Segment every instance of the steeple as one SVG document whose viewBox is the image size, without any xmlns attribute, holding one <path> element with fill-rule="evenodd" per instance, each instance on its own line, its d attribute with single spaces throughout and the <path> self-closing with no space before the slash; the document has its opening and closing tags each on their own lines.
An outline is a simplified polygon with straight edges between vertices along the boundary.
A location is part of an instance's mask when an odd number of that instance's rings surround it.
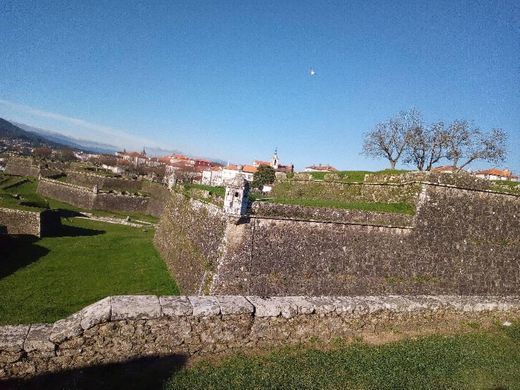
<svg viewBox="0 0 520 390">
<path fill-rule="evenodd" d="M 142 155 L 146 156 L 146 153 L 145 148 L 143 145 Z"/>
<path fill-rule="evenodd" d="M 271 166 L 275 169 L 278 169 L 279 165 L 279 159 L 277 153 L 277 148 L 275 148 L 274 154 L 273 154 L 271 162 Z"/>
</svg>

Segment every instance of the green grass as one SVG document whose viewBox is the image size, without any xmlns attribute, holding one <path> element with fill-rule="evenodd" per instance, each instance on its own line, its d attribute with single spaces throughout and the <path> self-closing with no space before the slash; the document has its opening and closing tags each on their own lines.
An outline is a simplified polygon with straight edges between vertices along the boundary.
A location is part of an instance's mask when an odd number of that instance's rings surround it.
<svg viewBox="0 0 520 390">
<path fill-rule="evenodd" d="M 368 174 L 384 175 L 391 174 L 402 174 L 410 171 L 407 170 L 397 170 L 385 169 L 387 170 L 377 171 L 343 171 L 331 172 L 341 177 L 341 182 L 364 182 L 365 175 Z M 326 172 L 310 172 L 312 178 L 316 180 L 324 180 Z"/>
<path fill-rule="evenodd" d="M 152 243 L 154 231 L 79 219 L 63 220 L 64 226 L 58 237 L 48 237 L 37 240 L 22 237 L 0 242 L 0 324 L 11 324 L 45 322 L 51 322 L 65 317 L 98 300 L 110 295 L 127 294 L 178 294 L 178 289 L 175 283 L 170 277 L 165 265 Z"/>
<path fill-rule="evenodd" d="M 14 177 L 15 176 L 2 175 L 4 180 L 1 182 L 0 189 L 0 206 L 19 209 L 23 210 L 36 211 L 48 208 L 49 206 L 47 200 L 36 193 L 37 181 L 33 179 Z M 17 186 L 16 183 L 20 183 Z"/>
<path fill-rule="evenodd" d="M 310 207 L 323 207 L 358 210 L 371 211 L 378 212 L 399 213 L 412 215 L 415 213 L 415 209 L 412 205 L 404 203 L 387 203 L 369 202 L 355 201 L 347 202 L 339 200 L 315 199 L 295 198 L 291 199 L 283 198 L 275 198 L 270 200 L 275 203 L 294 205 L 298 205 Z"/>
<path fill-rule="evenodd" d="M 207 191 L 211 194 L 209 195 L 223 197 L 225 196 L 225 187 L 217 186 L 213 186 L 198 184 L 185 184 L 184 187 L 185 190 L 189 191 L 192 189 L 196 189 L 200 190 Z"/>
<path fill-rule="evenodd" d="M 520 389 L 520 327 L 518 325 L 493 332 L 485 332 L 453 336 L 435 336 L 377 346 L 357 343 L 327 351 L 311 349 L 288 349 L 275 351 L 267 355 L 255 356 L 236 355 L 216 363 L 200 362 L 171 376 L 166 388 L 172 389 L 379 389 Z"/>
<path fill-rule="evenodd" d="M 520 186 L 520 182 L 516 181 L 502 180 L 495 180 L 491 181 L 495 184 L 496 184 L 513 187 Z"/>
</svg>

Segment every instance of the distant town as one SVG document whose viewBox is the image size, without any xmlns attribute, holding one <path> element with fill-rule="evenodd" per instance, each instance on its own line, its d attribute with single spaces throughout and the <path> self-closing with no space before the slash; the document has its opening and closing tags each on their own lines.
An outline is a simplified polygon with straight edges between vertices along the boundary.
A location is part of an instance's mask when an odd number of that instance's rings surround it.
<svg viewBox="0 0 520 390">
<path fill-rule="evenodd" d="M 58 160 L 88 162 L 102 170 L 108 171 L 115 175 L 130 177 L 143 177 L 166 184 L 170 188 L 178 182 L 200 184 L 212 186 L 223 186 L 232 182 L 239 175 L 243 176 L 247 181 L 252 182 L 255 173 L 260 166 L 269 166 L 273 168 L 277 178 L 284 178 L 295 173 L 295 168 L 292 163 L 282 162 L 276 149 L 269 160 L 254 160 L 248 163 L 231 163 L 225 164 L 207 159 L 195 158 L 182 154 L 176 153 L 159 157 L 149 155 L 144 147 L 141 151 L 130 151 L 124 150 L 113 153 L 96 153 L 69 147 L 48 140 L 39 135 L 22 130 L 10 122 L 0 118 L 0 170 L 4 170 L 8 156 L 30 156 Z M 492 180 L 519 181 L 518 175 L 507 169 L 492 167 L 488 169 L 473 171 L 467 169 L 463 170 L 480 178 Z M 342 170 L 328 164 L 316 163 L 303 168 L 303 172 L 313 172 L 334 173 Z M 451 173 L 462 169 L 450 165 L 443 165 L 431 168 L 434 172 Z"/>
</svg>

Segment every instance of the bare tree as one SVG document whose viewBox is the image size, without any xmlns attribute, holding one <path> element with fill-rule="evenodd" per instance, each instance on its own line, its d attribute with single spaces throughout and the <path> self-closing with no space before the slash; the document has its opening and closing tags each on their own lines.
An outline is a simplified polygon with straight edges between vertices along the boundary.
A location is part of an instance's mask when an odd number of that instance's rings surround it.
<svg viewBox="0 0 520 390">
<path fill-rule="evenodd" d="M 378 123 L 373 130 L 365 134 L 363 146 L 363 154 L 368 156 L 377 158 L 382 157 L 387 159 L 390 163 L 391 169 L 395 169 L 396 164 L 403 154 L 407 145 L 408 138 L 413 130 L 422 126 L 421 114 L 415 109 L 401 112 L 395 117 L 385 122 Z"/>
<path fill-rule="evenodd" d="M 40 147 L 34 148 L 32 152 L 33 156 L 39 159 L 50 159 L 52 154 L 52 149 L 46 146 L 44 146 Z"/>
<path fill-rule="evenodd" d="M 407 143 L 405 150 L 405 162 L 416 166 L 419 171 L 431 170 L 432 166 L 446 156 L 448 143 L 448 135 L 443 122 L 438 122 L 428 126 L 416 126 L 408 132 Z"/>
<path fill-rule="evenodd" d="M 488 133 L 484 132 L 478 128 L 472 126 L 468 121 L 462 120 L 456 120 L 448 127 L 447 138 L 448 147 L 447 154 L 447 158 L 453 162 L 453 166 L 461 170 L 469 164 L 477 160 L 482 160 L 495 163 L 504 162 L 506 155 L 506 145 L 507 137 L 505 132 L 501 129 L 493 129 Z"/>
</svg>

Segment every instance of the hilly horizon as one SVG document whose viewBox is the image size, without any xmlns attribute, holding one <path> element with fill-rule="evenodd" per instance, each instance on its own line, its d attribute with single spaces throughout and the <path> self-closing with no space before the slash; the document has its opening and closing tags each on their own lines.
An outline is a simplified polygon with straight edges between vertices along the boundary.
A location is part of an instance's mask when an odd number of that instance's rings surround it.
<svg viewBox="0 0 520 390">
<path fill-rule="evenodd" d="M 3 118 L 0 118 L 0 136 L 4 135 L 10 138 L 19 138 L 31 142 L 34 146 L 47 145 L 51 147 L 61 148 L 65 147 L 80 150 L 86 152 L 101 154 L 112 154 L 123 149 L 123 147 L 105 143 L 79 138 L 72 137 L 56 131 L 41 128 Z M 155 147 L 150 147 L 145 145 L 144 147 L 148 155 L 155 157 L 174 154 L 186 154 L 178 149 L 166 149 Z M 221 163 L 225 163 L 223 159 L 201 156 L 189 156 L 193 158 L 202 158 Z"/>
</svg>

